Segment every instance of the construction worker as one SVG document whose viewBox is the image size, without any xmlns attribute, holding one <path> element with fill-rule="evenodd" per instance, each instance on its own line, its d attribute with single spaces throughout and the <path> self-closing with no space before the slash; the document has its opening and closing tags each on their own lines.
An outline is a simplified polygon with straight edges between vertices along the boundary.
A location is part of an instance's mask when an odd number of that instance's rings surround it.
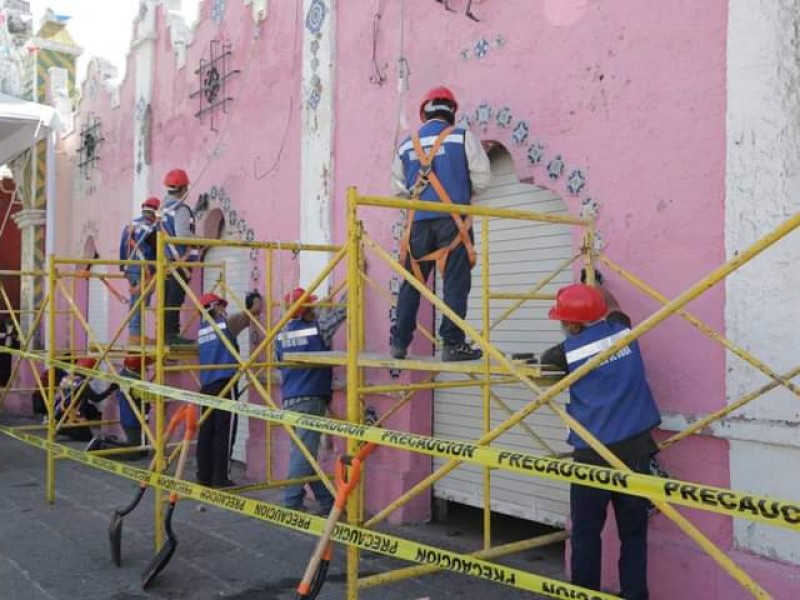
<svg viewBox="0 0 800 600">
<path fill-rule="evenodd" d="M 19 341 L 13 321 L 8 317 L 0 317 L 0 346 L 7 348 L 18 350 L 20 346 Z M 13 355 L 10 352 L 0 351 L 0 386 L 5 387 L 9 382 L 11 376 L 13 359 Z"/>
<path fill-rule="evenodd" d="M 167 189 L 167 194 L 162 204 L 162 210 L 160 223 L 161 229 L 166 235 L 186 238 L 194 236 L 195 229 L 194 214 L 186 202 L 190 182 L 187 173 L 182 169 L 172 169 L 165 175 L 164 184 Z M 167 344 L 172 345 L 189 345 L 195 343 L 181 336 L 180 319 L 180 311 L 185 299 L 185 291 L 178 280 L 177 276 L 188 285 L 191 278 L 191 268 L 185 265 L 177 268 L 177 273 L 168 274 L 165 284 L 165 294 L 164 321 Z M 191 262 L 196 260 L 197 255 L 195 249 L 187 245 L 168 243 L 166 247 L 167 260 L 171 262 Z"/>
<path fill-rule="evenodd" d="M 114 384 L 106 396 L 115 391 L 119 409 L 119 421 L 124 433 L 124 439 L 120 440 L 116 435 L 93 435 L 87 450 L 100 450 L 109 448 L 136 447 L 142 445 L 142 432 L 141 425 L 132 408 L 127 396 Z M 132 379 L 141 379 L 149 367 L 155 360 L 149 356 L 143 359 L 141 355 L 131 355 L 124 358 L 122 370 L 118 371 L 120 375 Z M 146 415 L 146 406 L 138 398 L 139 391 L 132 390 L 127 393 L 137 403 L 137 407 L 141 414 Z M 135 460 L 146 456 L 146 451 L 119 455 L 122 460 Z M 98 412 L 93 418 L 99 418 Z"/>
<path fill-rule="evenodd" d="M 392 170 L 393 190 L 399 195 L 425 201 L 469 206 L 473 194 L 485 189 L 491 180 L 489 159 L 480 142 L 469 130 L 454 126 L 458 104 L 452 92 L 446 86 L 429 90 L 420 105 L 421 128 L 402 143 L 395 154 Z M 471 219 L 455 214 L 411 210 L 407 216 L 407 228 L 401 247 L 401 262 L 421 283 L 425 283 L 435 262 L 443 278 L 443 301 L 461 318 L 466 317 L 468 296 L 471 288 L 471 269 L 475 263 Z M 420 294 L 405 279 L 401 284 L 397 302 L 396 321 L 392 329 L 391 356 L 397 359 L 405 358 L 415 330 Z M 447 317 L 443 315 L 439 332 L 443 342 L 442 361 L 477 360 L 483 352 L 466 344 L 464 332 Z"/>
<path fill-rule="evenodd" d="M 44 369 L 39 374 L 39 380 L 42 384 L 42 389 L 37 384 L 31 396 L 32 404 L 32 409 L 34 414 L 43 416 L 46 422 L 48 412 L 47 410 L 46 397 L 48 393 L 49 373 L 49 369 Z M 54 369 L 54 381 L 56 390 L 58 390 L 62 379 L 68 375 L 68 372 L 58 367 L 50 367 Z M 59 355 L 56 359 L 65 362 L 69 360 L 69 356 Z"/>
<path fill-rule="evenodd" d="M 219 366 L 214 369 L 202 369 L 199 374 L 202 394 L 217 396 L 227 387 L 226 398 L 236 398 L 236 384 L 229 385 L 239 372 L 237 359 L 220 337 L 220 333 L 225 336 L 227 342 L 238 352 L 237 336 L 244 330 L 260 315 L 263 303 L 259 297 L 251 303 L 249 310 L 228 317 L 226 311 L 227 301 L 212 292 L 200 296 L 200 303 L 212 318 L 216 328 L 204 317 L 201 321 L 198 337 L 198 361 L 201 366 Z M 200 426 L 197 443 L 197 480 L 200 484 L 215 487 L 231 487 L 236 485 L 229 477 L 229 462 L 231 450 L 231 412 L 219 410 L 212 410 Z"/>
<path fill-rule="evenodd" d="M 112 384 L 103 391 L 98 391 L 97 385 L 93 386 L 94 380 L 87 381 L 88 376 L 77 372 L 62 378 L 55 399 L 55 420 L 60 420 L 73 404 L 77 402 L 77 407 L 72 409 L 71 414 L 72 419 L 68 419 L 65 424 L 77 424 L 83 421 L 96 421 L 101 419 L 104 401 L 120 387 L 116 383 Z M 90 425 L 84 426 L 73 426 L 60 429 L 58 433 L 77 441 L 89 442 L 85 451 L 100 449 L 99 435 L 96 436 Z M 76 366 L 85 369 L 97 369 L 97 360 L 90 357 L 77 359 Z"/>
<path fill-rule="evenodd" d="M 135 219 L 123 229 L 120 242 L 119 255 L 120 260 L 154 261 L 156 257 L 156 235 L 157 215 L 160 205 L 160 200 L 155 197 L 150 197 L 141 204 L 141 215 Z M 152 341 L 142 335 L 142 317 L 143 309 L 141 305 L 134 311 L 134 306 L 149 282 L 154 272 L 154 266 L 134 265 L 121 265 L 120 269 L 125 273 L 129 284 L 130 294 L 130 309 L 132 313 L 129 320 L 129 343 L 135 345 Z M 149 306 L 152 290 L 141 299 L 144 307 Z"/>
<path fill-rule="evenodd" d="M 325 310 L 316 310 L 313 305 L 318 299 L 310 295 L 306 304 L 293 314 L 291 319 L 276 338 L 275 348 L 277 360 L 283 362 L 290 353 L 303 353 L 327 351 L 331 349 L 333 337 L 346 318 L 346 307 L 340 306 Z M 317 416 L 324 416 L 332 397 L 332 383 L 333 375 L 331 367 L 310 367 L 296 368 L 280 367 L 282 403 L 285 410 Z M 290 449 L 287 479 L 299 479 L 313 474 L 314 470 L 298 447 L 292 442 Z M 333 497 L 321 481 L 314 481 L 309 483 L 319 507 L 318 514 L 329 514 L 333 504 Z M 305 489 L 303 485 L 286 486 L 284 494 L 284 506 L 294 510 L 304 510 Z M 321 433 L 304 429 L 295 429 L 296 433 L 311 455 L 316 457 L 319 450 Z M 300 299 L 305 292 L 304 288 L 298 288 L 285 295 L 284 301 L 288 307 Z"/>
<path fill-rule="evenodd" d="M 120 391 L 118 395 L 120 424 L 126 437 L 123 445 L 132 446 L 139 446 L 142 442 L 142 427 L 131 405 L 131 399 L 136 403 L 136 407 L 140 414 L 146 418 L 147 412 L 147 407 L 141 400 L 136 389 L 129 392 L 130 399 Z M 151 356 L 131 355 L 125 357 L 120 375 L 132 379 L 143 380 L 148 379 L 147 374 L 148 367 L 155 362 Z"/>
<path fill-rule="evenodd" d="M 642 356 L 637 342 L 633 342 L 571 385 L 568 413 L 635 472 L 650 474 L 650 459 L 658 450 L 650 432 L 661 423 L 661 418 L 646 377 Z M 647 534 L 649 501 L 641 497 L 573 484 L 570 491 L 571 509 L 571 571 L 573 584 L 600 591 L 601 587 L 601 536 L 609 503 L 613 504 L 621 545 L 619 576 L 623 598 L 643 600 L 648 598 L 647 573 Z M 559 289 L 549 318 L 560 321 L 566 337 L 564 342 L 546 351 L 542 358 L 542 364 L 557 365 L 566 372 L 574 371 L 630 331 L 631 321 L 605 287 L 575 284 Z M 572 430 L 567 441 L 574 447 L 574 461 L 587 464 L 607 466 L 606 462 Z"/>
</svg>

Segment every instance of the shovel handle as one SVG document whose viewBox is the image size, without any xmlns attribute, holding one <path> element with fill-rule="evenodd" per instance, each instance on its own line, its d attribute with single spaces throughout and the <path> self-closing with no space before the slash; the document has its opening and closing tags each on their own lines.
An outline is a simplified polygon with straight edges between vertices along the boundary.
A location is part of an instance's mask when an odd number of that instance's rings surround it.
<svg viewBox="0 0 800 600">
<path fill-rule="evenodd" d="M 375 443 L 366 443 L 359 451 L 354 458 L 345 454 L 337 460 L 335 468 L 335 478 L 337 490 L 335 505 L 343 511 L 348 498 L 360 481 L 363 462 L 377 447 Z M 350 466 L 351 470 L 348 477 L 347 466 Z"/>
<path fill-rule="evenodd" d="M 315 582 L 315 576 L 321 564 L 330 561 L 332 553 L 332 546 L 330 539 L 338 521 L 344 511 L 348 498 L 360 481 L 363 462 L 377 446 L 373 443 L 368 443 L 361 447 L 355 458 L 348 455 L 342 456 L 336 461 L 335 476 L 337 492 L 333 508 L 326 522 L 325 528 L 319 540 L 301 581 L 298 587 L 296 597 L 300 599 L 315 599 L 324 582 L 324 575 L 320 575 L 319 580 Z M 347 469 L 348 465 L 350 469 L 349 475 Z"/>
<path fill-rule="evenodd" d="M 184 421 L 184 434 L 182 442 L 181 452 L 175 474 L 175 479 L 182 479 L 183 474 L 188 457 L 188 451 L 189 445 L 197 429 L 197 414 L 193 407 L 189 405 L 184 405 L 179 410 L 176 416 L 180 415 Z M 169 502 L 174 505 L 178 498 L 177 492 L 170 492 Z"/>
</svg>

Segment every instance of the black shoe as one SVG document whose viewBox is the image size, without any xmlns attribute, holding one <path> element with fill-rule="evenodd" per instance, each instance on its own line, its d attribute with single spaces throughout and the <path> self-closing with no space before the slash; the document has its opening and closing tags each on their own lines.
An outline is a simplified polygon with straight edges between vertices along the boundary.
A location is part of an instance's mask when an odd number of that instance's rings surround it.
<svg viewBox="0 0 800 600">
<path fill-rule="evenodd" d="M 84 450 L 86 452 L 90 452 L 102 449 L 103 448 L 103 444 L 101 439 L 97 437 L 93 437 L 88 443 Z"/>
<path fill-rule="evenodd" d="M 219 489 L 226 488 L 230 488 L 237 487 L 239 484 L 229 479 L 219 482 L 211 483 L 211 487 Z"/>
<path fill-rule="evenodd" d="M 405 359 L 407 355 L 407 348 L 403 347 L 397 346 L 392 345 L 390 351 L 392 359 Z"/>
<path fill-rule="evenodd" d="M 442 362 L 453 362 L 479 360 L 483 355 L 482 349 L 474 348 L 465 343 L 454 345 L 445 345 L 442 351 Z"/>
</svg>

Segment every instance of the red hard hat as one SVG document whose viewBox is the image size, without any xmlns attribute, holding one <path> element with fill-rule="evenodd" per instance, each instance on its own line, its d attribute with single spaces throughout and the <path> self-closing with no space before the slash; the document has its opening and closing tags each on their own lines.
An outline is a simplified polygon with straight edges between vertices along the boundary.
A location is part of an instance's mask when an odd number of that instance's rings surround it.
<svg viewBox="0 0 800 600">
<path fill-rule="evenodd" d="M 453 93 L 449 88 L 442 86 L 433 88 L 427 92 L 420 105 L 420 117 L 421 121 L 425 121 L 425 107 L 430 101 L 443 100 L 452 103 L 454 112 L 458 110 L 458 103 Z"/>
<path fill-rule="evenodd" d="M 169 188 L 186 187 L 190 184 L 188 175 L 184 169 L 172 169 L 164 176 L 164 185 Z"/>
<path fill-rule="evenodd" d="M 142 355 L 133 355 L 125 357 L 123 364 L 128 369 L 132 371 L 140 371 L 142 368 Z M 148 366 L 154 363 L 154 359 L 150 356 L 146 356 L 144 359 L 144 367 Z"/>
<path fill-rule="evenodd" d="M 300 299 L 305 292 L 305 289 L 301 287 L 298 287 L 284 296 L 284 302 L 288 305 L 294 304 L 298 300 Z M 318 298 L 312 295 L 307 298 L 306 304 L 310 304 L 316 302 Z"/>
<path fill-rule="evenodd" d="M 227 306 L 228 302 L 224 299 L 217 295 L 212 293 L 204 293 L 199 299 L 200 304 L 205 308 L 208 309 L 214 305 L 220 304 L 223 308 Z"/>
<path fill-rule="evenodd" d="M 77 360 L 76 362 L 76 366 L 88 369 L 93 369 L 96 365 L 98 361 L 94 358 L 88 357 L 84 357 Z"/>
<path fill-rule="evenodd" d="M 160 199 L 154 196 L 151 196 L 144 201 L 141 206 L 142 209 L 148 209 L 156 211 L 160 208 Z"/>
<path fill-rule="evenodd" d="M 562 288 L 557 292 L 555 304 L 549 312 L 549 318 L 554 320 L 583 323 L 595 321 L 600 319 L 607 313 L 607 305 L 601 293 L 595 287 L 583 284 L 573 284 Z"/>
</svg>

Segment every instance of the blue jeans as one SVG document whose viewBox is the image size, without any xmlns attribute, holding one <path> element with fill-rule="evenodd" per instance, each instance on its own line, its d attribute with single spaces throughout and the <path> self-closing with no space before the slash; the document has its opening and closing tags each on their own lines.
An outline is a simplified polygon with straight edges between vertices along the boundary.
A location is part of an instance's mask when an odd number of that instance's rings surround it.
<svg viewBox="0 0 800 600">
<path fill-rule="evenodd" d="M 130 334 L 141 335 L 142 331 L 142 319 L 143 307 L 149 307 L 152 293 L 148 293 L 143 299 L 141 304 L 132 315 L 129 321 L 128 329 Z M 132 310 L 135 304 L 141 295 L 142 288 L 138 286 L 142 284 L 140 273 L 132 270 L 127 273 L 127 279 L 131 290 L 136 290 L 131 292 L 130 299 L 130 310 Z"/>
<path fill-rule="evenodd" d="M 571 517 L 572 522 L 571 539 L 572 548 L 571 559 L 572 583 L 597 591 L 601 591 L 601 564 L 602 550 L 601 533 L 605 523 L 608 504 L 613 504 L 621 546 L 618 566 L 622 597 L 628 600 L 645 600 L 649 599 L 647 581 L 647 535 L 649 511 L 649 499 L 586 486 L 572 485 L 570 489 Z M 636 473 L 648 473 L 649 457 L 644 457 L 634 464 L 628 464 Z"/>
<path fill-rule="evenodd" d="M 463 319 L 467 312 L 467 302 L 471 287 L 471 269 L 466 248 L 462 243 L 451 252 L 446 262 L 442 296 L 444 303 Z M 447 247 L 458 234 L 458 229 L 453 219 L 448 215 L 442 218 L 415 221 L 412 225 L 409 243 L 411 255 L 419 258 L 440 248 Z M 392 338 L 391 345 L 401 348 L 407 348 L 412 341 L 417 321 L 417 315 L 420 303 L 420 294 L 405 278 L 401 284 L 397 301 L 397 320 L 391 331 Z M 455 346 L 465 342 L 465 333 L 447 317 L 443 315 L 438 333 L 445 344 Z M 426 282 L 434 265 L 431 260 L 419 264 L 423 276 Z M 410 259 L 406 258 L 405 268 L 411 272 Z"/>
<path fill-rule="evenodd" d="M 312 397 L 293 398 L 284 402 L 284 409 L 315 416 L 325 416 L 329 398 L 316 396 Z M 287 479 L 294 479 L 306 477 L 314 474 L 314 470 L 295 443 L 290 441 L 291 445 L 290 449 Z M 333 504 L 334 499 L 325 485 L 320 481 L 312 481 L 310 486 L 323 512 L 329 512 Z M 295 428 L 296 433 L 311 455 L 317 457 L 321 436 L 321 432 Z M 298 509 L 302 507 L 305 495 L 305 489 L 303 485 L 293 485 L 286 488 L 284 494 L 284 505 L 289 508 Z"/>
</svg>

